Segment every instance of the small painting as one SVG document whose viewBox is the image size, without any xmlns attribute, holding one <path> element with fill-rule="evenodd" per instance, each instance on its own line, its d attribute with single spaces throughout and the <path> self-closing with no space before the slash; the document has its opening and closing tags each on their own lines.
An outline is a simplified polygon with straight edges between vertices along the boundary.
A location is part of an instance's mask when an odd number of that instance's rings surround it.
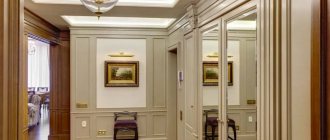
<svg viewBox="0 0 330 140">
<path fill-rule="evenodd" d="M 219 72 L 218 62 L 214 61 L 205 61 L 207 62 L 203 62 L 203 85 L 206 86 L 218 86 Z M 232 86 L 233 84 L 233 62 L 231 61 L 229 62 L 228 63 L 228 86 Z"/>
<path fill-rule="evenodd" d="M 139 62 L 137 61 L 106 61 L 105 64 L 105 87 L 138 87 L 139 85 Z"/>
</svg>

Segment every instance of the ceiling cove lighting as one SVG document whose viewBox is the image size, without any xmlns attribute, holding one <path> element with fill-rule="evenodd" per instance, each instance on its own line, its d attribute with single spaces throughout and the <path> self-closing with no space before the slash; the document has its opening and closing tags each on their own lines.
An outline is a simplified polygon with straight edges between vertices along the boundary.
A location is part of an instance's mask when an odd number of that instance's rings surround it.
<svg viewBox="0 0 330 140">
<path fill-rule="evenodd" d="M 141 7 L 174 7 L 177 3 L 180 0 L 118 0 L 118 4 L 117 2 L 116 6 L 124 6 Z M 31 0 L 35 3 L 48 4 L 68 4 L 81 5 L 81 4 L 80 0 Z"/>
<path fill-rule="evenodd" d="M 85 7 L 97 15 L 98 19 L 100 19 L 100 16 L 104 13 L 110 10 L 115 6 L 118 1 L 119 0 L 81 0 L 81 1 Z"/>
<path fill-rule="evenodd" d="M 150 18 L 130 17 L 102 17 L 102 18 L 98 20 L 98 18 L 91 16 L 62 16 L 63 19 L 67 22 L 73 27 L 124 27 L 145 28 L 166 28 L 172 24 L 175 20 L 175 18 Z"/>
<path fill-rule="evenodd" d="M 257 27 L 256 22 L 256 21 L 239 20 L 238 20 L 234 21 L 228 24 L 227 27 L 230 30 L 256 30 Z"/>
</svg>

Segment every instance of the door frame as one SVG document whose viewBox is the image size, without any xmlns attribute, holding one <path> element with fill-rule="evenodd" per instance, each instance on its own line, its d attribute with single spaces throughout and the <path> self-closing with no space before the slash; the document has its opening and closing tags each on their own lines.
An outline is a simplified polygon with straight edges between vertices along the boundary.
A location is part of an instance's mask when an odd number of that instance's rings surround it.
<svg viewBox="0 0 330 140">
<path fill-rule="evenodd" d="M 311 134 L 312 138 L 320 140 L 326 139 L 330 139 L 330 128 L 329 130 L 330 122 L 330 88 L 330 64 L 330 42 L 329 44 L 330 36 L 330 28 L 329 26 L 330 22 L 329 17 L 330 19 L 330 0 L 313 0 L 312 11 L 313 11 L 312 20 L 313 18 L 312 29 L 312 59 L 311 63 L 312 67 L 311 76 L 311 110 L 312 114 L 311 119 Z"/>
<path fill-rule="evenodd" d="M 66 140 L 70 139 L 70 82 L 69 78 L 70 72 L 70 42 L 70 33 L 67 31 L 62 31 L 32 12 L 27 9 L 24 9 L 24 41 L 26 45 L 27 43 L 27 38 L 30 36 L 38 40 L 50 42 L 49 56 L 50 66 L 50 89 L 49 118 L 50 130 L 48 139 L 53 140 Z M 23 58 L 26 58 L 24 68 L 25 69 L 21 69 L 23 75 L 21 75 L 23 78 L 27 78 L 27 56 L 23 56 Z M 22 108 L 28 108 L 24 103 Z M 27 45 L 23 46 L 27 50 Z M 23 86 L 27 86 L 26 82 Z M 23 97 L 24 100 L 28 97 Z M 22 94 L 26 96 L 26 94 Z"/>
<path fill-rule="evenodd" d="M 172 125 L 168 126 L 169 132 L 168 130 L 169 137 L 168 135 L 168 139 L 178 139 L 179 135 L 178 131 L 180 118 L 178 111 L 179 109 L 179 101 L 178 103 L 179 98 L 178 93 L 179 93 L 178 88 L 179 83 L 178 76 L 178 51 L 180 44 L 179 42 L 167 48 L 167 53 L 166 51 L 167 57 L 167 76 L 168 74 L 167 81 L 167 89 L 169 89 L 167 95 L 168 93 L 167 101 L 168 99 L 169 106 L 168 106 L 170 110 L 168 110 L 169 121 L 171 121 L 176 122 Z M 176 60 L 176 64 L 171 63 L 172 61 L 173 63 L 174 59 Z"/>
<path fill-rule="evenodd" d="M 0 28 L 2 32 L 0 34 L 0 91 L 0 101 L 1 105 L 0 114 L 0 139 L 21 140 L 26 139 L 27 130 L 23 126 L 23 119 L 21 114 L 24 113 L 20 108 L 22 108 L 22 102 L 23 98 L 21 93 L 28 89 L 24 89 L 22 76 L 21 75 L 20 70 L 22 62 L 23 48 L 23 32 L 24 0 L 0 0 Z"/>
</svg>

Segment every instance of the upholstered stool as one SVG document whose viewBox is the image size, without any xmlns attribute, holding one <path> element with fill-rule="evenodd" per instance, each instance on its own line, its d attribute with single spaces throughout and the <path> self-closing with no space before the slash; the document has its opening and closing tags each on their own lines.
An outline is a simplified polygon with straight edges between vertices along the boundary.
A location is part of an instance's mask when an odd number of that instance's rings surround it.
<svg viewBox="0 0 330 140">
<path fill-rule="evenodd" d="M 134 140 L 138 140 L 138 132 L 137 117 L 137 113 L 135 112 L 117 112 L 119 113 L 115 113 L 115 117 L 114 132 L 114 140 L 117 140 L 117 133 L 120 131 L 125 131 L 123 132 L 129 131 L 133 131 L 135 133 Z M 133 121 L 132 119 L 128 120 L 129 119 L 121 120 L 117 119 L 120 117 L 133 117 Z"/>
<path fill-rule="evenodd" d="M 234 120 L 230 119 L 229 118 L 227 122 L 228 124 L 228 128 L 232 128 L 234 134 L 234 138 L 230 137 L 228 133 L 228 138 L 231 140 L 236 140 L 236 136 L 237 138 L 236 133 L 236 125 Z"/>
</svg>

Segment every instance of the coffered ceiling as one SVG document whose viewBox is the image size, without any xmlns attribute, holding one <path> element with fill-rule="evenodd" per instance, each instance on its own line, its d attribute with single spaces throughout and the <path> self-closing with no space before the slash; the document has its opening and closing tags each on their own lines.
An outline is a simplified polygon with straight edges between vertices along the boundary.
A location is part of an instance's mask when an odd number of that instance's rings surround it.
<svg viewBox="0 0 330 140">
<path fill-rule="evenodd" d="M 163 18 L 167 21 L 180 18 L 185 12 L 185 8 L 191 3 L 198 0 L 119 0 L 118 5 L 102 16 L 107 17 L 116 17 L 116 19 L 123 17 L 139 18 L 147 20 L 151 17 L 152 21 L 159 20 Z M 82 5 L 80 4 L 80 0 L 25 0 L 25 8 L 26 8 L 54 25 L 59 28 L 63 30 L 67 30 L 70 25 L 62 16 L 71 17 L 79 16 L 80 17 L 86 17 L 90 16 L 94 17 L 95 15 Z M 164 28 L 166 25 L 159 26 L 151 25 L 150 23 L 150 28 L 156 28 L 154 27 Z M 108 24 L 103 24 L 104 28 Z M 143 28 L 148 28 L 148 25 Z"/>
</svg>

